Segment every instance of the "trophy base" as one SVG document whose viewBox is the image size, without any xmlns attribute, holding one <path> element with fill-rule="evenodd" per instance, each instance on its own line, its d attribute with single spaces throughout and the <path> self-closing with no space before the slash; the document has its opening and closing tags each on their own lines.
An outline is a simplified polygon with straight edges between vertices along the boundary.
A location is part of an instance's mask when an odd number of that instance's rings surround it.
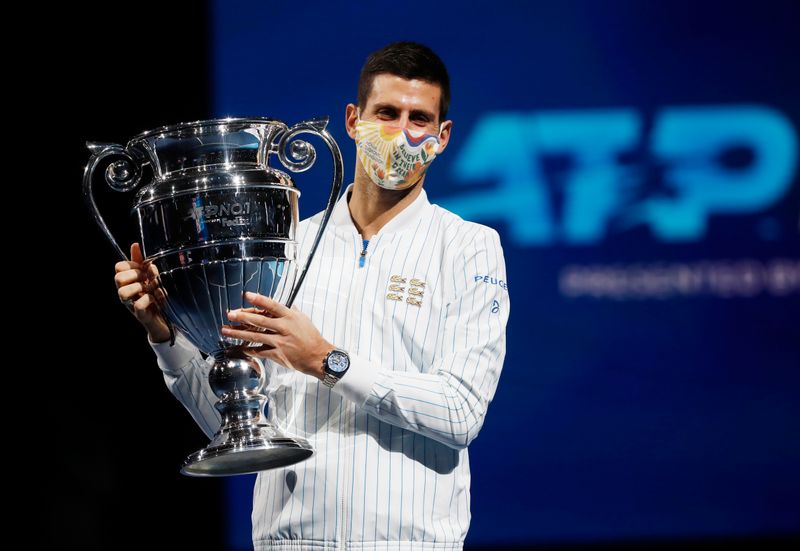
<svg viewBox="0 0 800 551">
<path fill-rule="evenodd" d="M 222 429 L 207 447 L 192 454 L 185 460 L 180 472 L 185 475 L 202 477 L 239 475 L 255 473 L 259 471 L 277 468 L 297 463 L 310 457 L 314 452 L 312 447 L 304 438 L 283 436 L 271 425 L 260 424 L 246 429 Z"/>
</svg>

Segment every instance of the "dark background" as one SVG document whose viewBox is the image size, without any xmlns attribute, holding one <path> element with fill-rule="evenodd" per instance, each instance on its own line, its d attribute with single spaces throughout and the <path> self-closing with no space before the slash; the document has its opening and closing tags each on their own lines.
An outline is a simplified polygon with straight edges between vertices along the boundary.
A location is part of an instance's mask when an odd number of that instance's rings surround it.
<svg viewBox="0 0 800 551">
<path fill-rule="evenodd" d="M 47 223 L 21 245 L 36 251 L 41 268 L 31 275 L 38 304 L 49 303 L 47 323 L 40 307 L 31 327 L 57 326 L 44 340 L 41 333 L 31 334 L 27 350 L 42 359 L 45 347 L 54 360 L 37 367 L 47 373 L 42 410 L 44 435 L 35 442 L 41 464 L 33 478 L 36 515 L 42 522 L 31 534 L 34 541 L 52 548 L 112 549 L 123 548 L 224 549 L 222 480 L 189 478 L 178 473 L 184 457 L 207 444 L 207 439 L 168 391 L 142 327 L 117 299 L 113 267 L 120 260 L 97 226 L 82 198 L 81 183 L 89 152 L 85 145 L 87 140 L 124 143 L 139 132 L 174 121 L 202 119 L 209 115 L 208 16 L 201 2 L 189 6 L 149 1 L 132 3 L 54 4 L 32 18 L 33 32 L 25 36 L 26 46 L 41 51 L 25 68 L 25 85 L 42 125 L 35 129 L 35 149 L 49 138 L 55 146 L 46 156 L 40 154 L 31 166 L 46 173 L 55 166 L 55 177 L 28 179 L 26 198 L 48 211 Z M 95 185 L 98 204 L 127 254 L 134 234 L 130 213 L 131 197 L 109 191 L 100 177 Z M 33 224 L 21 222 L 19 227 L 29 230 Z"/>
<path fill-rule="evenodd" d="M 87 140 L 124 143 L 138 132 L 166 124 L 225 115 L 273 116 L 291 122 L 326 113 L 345 156 L 346 177 L 351 178 L 355 150 L 343 130 L 344 103 L 355 100 L 355 83 L 365 54 L 392 40 L 407 38 L 428 43 L 448 63 L 453 81 L 454 138 L 447 153 L 432 166 L 426 185 L 432 201 L 445 205 L 466 190 L 454 166 L 477 122 L 488 112 L 630 108 L 649 117 L 666 105 L 769 104 L 800 129 L 800 11 L 795 2 L 507 2 L 461 10 L 441 3 L 411 14 L 389 4 L 298 7 L 265 3 L 178 4 L 147 2 L 42 8 L 24 47 L 43 51 L 20 69 L 41 128 L 34 143 L 57 143 L 51 154 L 30 156 L 46 185 L 27 195 L 44 208 L 46 242 L 27 236 L 21 247 L 51 252 L 43 269 L 31 275 L 33 298 L 45 308 L 27 326 L 36 330 L 24 338 L 25 351 L 50 350 L 56 361 L 39 367 L 47 384 L 39 419 L 47 436 L 37 439 L 33 494 L 42 527 L 33 534 L 40 543 L 102 548 L 120 545 L 225 549 L 249 538 L 249 481 L 186 478 L 177 472 L 184 457 L 208 442 L 165 386 L 142 328 L 117 300 L 113 276 L 117 256 L 91 218 L 80 194 Z M 756 216 L 715 217 L 700 240 L 665 245 L 642 227 L 612 235 L 592 246 L 522 244 L 515 240 L 503 219 L 479 219 L 501 231 L 508 266 L 512 304 L 508 360 L 482 434 L 471 447 L 473 520 L 467 546 L 561 548 L 628 547 L 774 548 L 786 546 L 800 532 L 797 401 L 799 353 L 797 296 L 722 299 L 710 297 L 624 302 L 566 298 L 558 292 L 557 275 L 566 264 L 734 258 L 798 258 L 797 221 L 800 191 L 796 174 L 790 192 L 766 212 L 783 237 L 765 240 Z M 126 252 L 135 232 L 125 198 L 98 185 L 97 200 Z M 303 217 L 319 210 L 327 179 L 303 188 Z M 493 190 L 491 180 L 469 185 Z M 38 331 L 56 322 L 57 332 Z"/>
</svg>

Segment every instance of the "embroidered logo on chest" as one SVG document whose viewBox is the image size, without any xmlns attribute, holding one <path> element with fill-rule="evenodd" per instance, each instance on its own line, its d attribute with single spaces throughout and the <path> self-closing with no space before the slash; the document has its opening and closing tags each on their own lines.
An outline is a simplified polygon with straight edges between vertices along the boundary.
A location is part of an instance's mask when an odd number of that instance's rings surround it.
<svg viewBox="0 0 800 551">
<path fill-rule="evenodd" d="M 416 306 L 421 306 L 425 288 L 425 282 L 416 278 L 408 278 L 398 275 L 392 275 L 389 280 L 387 290 L 386 299 L 396 301 L 404 301 L 409 304 Z"/>
</svg>

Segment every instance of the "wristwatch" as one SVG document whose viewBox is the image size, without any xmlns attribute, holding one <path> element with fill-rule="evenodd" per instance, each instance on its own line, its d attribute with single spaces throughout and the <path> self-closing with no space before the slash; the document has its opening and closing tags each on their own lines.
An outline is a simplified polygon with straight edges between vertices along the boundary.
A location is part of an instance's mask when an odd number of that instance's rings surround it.
<svg viewBox="0 0 800 551">
<path fill-rule="evenodd" d="M 322 382 L 331 389 L 347 371 L 350 366 L 350 359 L 348 354 L 344 350 L 338 349 L 333 349 L 326 355 L 324 362 L 324 370 L 325 376 Z"/>
</svg>

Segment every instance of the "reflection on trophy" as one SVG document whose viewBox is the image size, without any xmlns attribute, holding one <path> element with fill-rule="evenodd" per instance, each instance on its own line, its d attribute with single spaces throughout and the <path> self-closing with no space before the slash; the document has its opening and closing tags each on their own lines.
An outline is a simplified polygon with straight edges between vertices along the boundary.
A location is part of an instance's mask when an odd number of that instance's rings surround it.
<svg viewBox="0 0 800 551">
<path fill-rule="evenodd" d="M 225 118 L 167 126 L 142 133 L 129 141 L 127 145 L 87 142 L 92 154 L 84 174 L 83 194 L 100 227 L 123 260 L 129 260 L 112 235 L 98 211 L 92 191 L 93 173 L 104 165 L 106 183 L 114 190 L 124 192 L 136 190 L 146 172 L 151 182 L 137 190 L 133 210 L 137 214 L 146 269 L 153 275 L 157 304 L 173 335 L 180 330 L 198 349 L 214 358 L 208 381 L 219 400 L 215 405 L 222 418 L 222 425 L 208 446 L 185 459 L 181 473 L 196 476 L 222 476 L 248 473 L 289 465 L 310 457 L 314 451 L 306 440 L 281 433 L 265 415 L 268 375 L 261 360 L 243 353 L 250 343 L 220 334 L 221 325 L 229 323 L 226 311 L 245 307 L 244 291 L 260 293 L 291 307 L 314 255 L 341 188 L 343 174 L 341 152 L 326 128 L 328 118 L 305 121 L 290 127 L 278 120 L 263 118 Z M 333 156 L 333 181 L 325 215 L 303 269 L 297 267 L 298 192 L 290 175 L 267 165 L 272 153 L 293 173 L 310 169 L 317 155 L 311 144 L 296 138 L 303 133 L 314 134 L 323 140 Z"/>
</svg>

